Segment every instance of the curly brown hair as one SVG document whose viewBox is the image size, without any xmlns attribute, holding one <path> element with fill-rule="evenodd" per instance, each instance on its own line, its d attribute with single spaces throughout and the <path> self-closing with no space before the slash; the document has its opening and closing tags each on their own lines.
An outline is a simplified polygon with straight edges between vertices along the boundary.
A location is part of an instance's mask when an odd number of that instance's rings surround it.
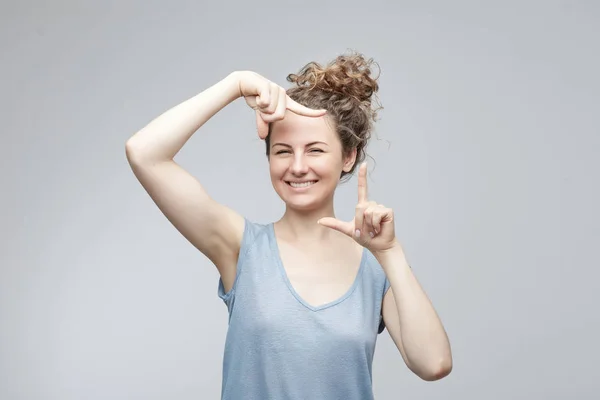
<svg viewBox="0 0 600 400">
<path fill-rule="evenodd" d="M 372 77 L 372 65 L 380 66 L 371 59 L 366 59 L 362 54 L 354 52 L 338 56 L 324 67 L 314 61 L 307 64 L 296 74 L 288 74 L 287 81 L 296 85 L 286 90 L 288 96 L 297 102 L 307 107 L 315 109 L 326 109 L 329 119 L 334 122 L 336 131 L 341 142 L 343 155 L 348 155 L 355 147 L 357 151 L 356 161 L 349 172 L 342 172 L 340 179 L 349 178 L 357 167 L 366 157 L 365 149 L 373 129 L 373 123 L 377 118 L 377 111 L 383 108 L 378 101 L 376 94 L 379 88 L 377 81 L 378 77 Z M 271 126 L 269 126 L 269 134 L 265 139 L 267 157 L 270 153 L 270 140 Z"/>
</svg>

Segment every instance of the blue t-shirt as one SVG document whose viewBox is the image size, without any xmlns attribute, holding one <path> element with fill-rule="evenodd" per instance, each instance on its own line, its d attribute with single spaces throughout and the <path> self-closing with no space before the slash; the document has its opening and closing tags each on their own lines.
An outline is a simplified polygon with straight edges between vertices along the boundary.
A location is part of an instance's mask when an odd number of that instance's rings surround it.
<svg viewBox="0 0 600 400">
<path fill-rule="evenodd" d="M 354 283 L 346 293 L 335 301 L 316 307 L 306 303 L 292 287 L 282 264 L 272 224 L 258 224 L 245 219 L 244 233 L 237 265 L 237 273 L 232 289 L 226 294 L 222 282 L 219 278 L 218 294 L 228 307 L 229 325 L 226 339 L 223 365 L 222 400 L 366 400 L 373 399 L 372 380 L 372 364 L 377 336 L 384 329 L 381 313 L 382 300 L 390 285 L 381 267 L 370 251 L 364 249 L 360 266 Z"/>
</svg>

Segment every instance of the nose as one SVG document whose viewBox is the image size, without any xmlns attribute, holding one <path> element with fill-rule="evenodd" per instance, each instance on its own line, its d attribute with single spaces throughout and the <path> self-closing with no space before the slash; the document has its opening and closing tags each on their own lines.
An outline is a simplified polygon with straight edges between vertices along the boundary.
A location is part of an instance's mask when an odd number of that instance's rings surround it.
<svg viewBox="0 0 600 400">
<path fill-rule="evenodd" d="M 308 164 L 304 154 L 304 152 L 299 152 L 294 155 L 291 166 L 290 167 L 290 171 L 295 175 L 300 175 L 298 176 L 304 175 L 308 173 Z"/>
</svg>

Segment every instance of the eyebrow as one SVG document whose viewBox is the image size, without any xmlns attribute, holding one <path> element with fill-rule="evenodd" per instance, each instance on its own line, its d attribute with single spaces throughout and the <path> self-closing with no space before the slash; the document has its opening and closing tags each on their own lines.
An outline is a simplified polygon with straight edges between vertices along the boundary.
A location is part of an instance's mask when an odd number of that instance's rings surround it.
<svg viewBox="0 0 600 400">
<path fill-rule="evenodd" d="M 308 147 L 317 144 L 319 144 L 328 145 L 324 142 L 319 141 L 315 141 L 310 143 L 309 143 L 304 147 Z M 278 145 L 286 147 L 291 147 L 290 145 L 283 143 L 279 142 L 272 144 L 272 147 L 274 147 Z"/>
</svg>

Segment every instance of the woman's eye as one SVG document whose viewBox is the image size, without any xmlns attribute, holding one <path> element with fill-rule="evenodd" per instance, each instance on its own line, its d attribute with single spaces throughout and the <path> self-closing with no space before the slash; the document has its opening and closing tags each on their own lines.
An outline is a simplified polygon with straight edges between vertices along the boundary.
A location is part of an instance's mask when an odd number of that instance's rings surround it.
<svg viewBox="0 0 600 400">
<path fill-rule="evenodd" d="M 286 153 L 290 153 L 290 151 L 289 150 L 280 150 L 274 153 L 277 155 Z M 324 151 L 320 149 L 310 149 L 309 152 L 314 152 L 323 153 Z"/>
</svg>

